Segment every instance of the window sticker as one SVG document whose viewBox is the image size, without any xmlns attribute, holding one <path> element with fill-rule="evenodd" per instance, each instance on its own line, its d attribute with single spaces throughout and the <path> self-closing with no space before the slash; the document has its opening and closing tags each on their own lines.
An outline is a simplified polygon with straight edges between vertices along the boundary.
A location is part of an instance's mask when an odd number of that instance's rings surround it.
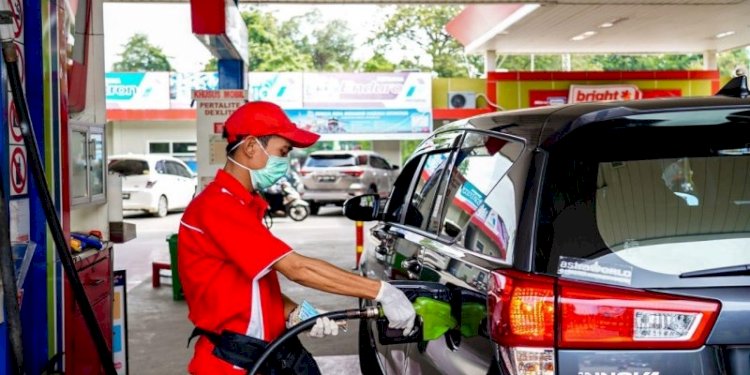
<svg viewBox="0 0 750 375">
<path fill-rule="evenodd" d="M 631 285 L 632 279 L 633 267 L 629 266 L 608 264 L 593 260 L 561 256 L 559 261 L 558 270 L 558 274 L 564 277 L 594 281 L 601 281 L 626 285 Z"/>
</svg>

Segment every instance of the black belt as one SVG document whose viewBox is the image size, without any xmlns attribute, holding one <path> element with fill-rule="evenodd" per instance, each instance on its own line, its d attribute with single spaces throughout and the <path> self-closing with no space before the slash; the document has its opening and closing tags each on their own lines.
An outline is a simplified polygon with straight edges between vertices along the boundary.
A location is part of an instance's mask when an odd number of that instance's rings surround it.
<svg viewBox="0 0 750 375">
<path fill-rule="evenodd" d="M 188 346 L 193 338 L 200 335 L 205 336 L 214 346 L 213 354 L 218 358 L 243 369 L 250 370 L 267 348 L 269 343 L 259 339 L 225 330 L 220 334 L 204 330 L 196 327 L 191 334 L 188 340 Z M 261 370 L 263 374 L 276 375 L 289 375 L 300 374 L 319 375 L 320 371 L 313 357 L 302 345 L 297 337 L 293 337 L 280 346 L 265 363 Z"/>
</svg>

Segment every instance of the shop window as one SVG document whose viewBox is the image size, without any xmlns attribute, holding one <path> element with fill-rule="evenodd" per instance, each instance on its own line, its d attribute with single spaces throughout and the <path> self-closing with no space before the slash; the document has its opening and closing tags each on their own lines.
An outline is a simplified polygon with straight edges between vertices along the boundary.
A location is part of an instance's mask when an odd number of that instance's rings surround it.
<svg viewBox="0 0 750 375">
<path fill-rule="evenodd" d="M 196 142 L 172 142 L 172 154 L 195 154 L 197 146 Z"/>
<path fill-rule="evenodd" d="M 149 153 L 156 154 L 170 154 L 170 143 L 168 142 L 149 142 Z"/>
<path fill-rule="evenodd" d="M 71 199 L 72 205 L 80 205 L 92 203 L 104 203 L 106 199 L 106 176 L 105 159 L 106 151 L 103 125 L 76 123 L 70 123 L 70 143 L 69 147 Z"/>
<path fill-rule="evenodd" d="M 190 169 L 190 173 L 197 173 L 197 167 L 196 156 L 197 142 L 164 142 L 160 141 L 158 142 L 149 142 L 148 145 L 149 153 L 154 154 L 167 154 L 183 161 Z"/>
</svg>

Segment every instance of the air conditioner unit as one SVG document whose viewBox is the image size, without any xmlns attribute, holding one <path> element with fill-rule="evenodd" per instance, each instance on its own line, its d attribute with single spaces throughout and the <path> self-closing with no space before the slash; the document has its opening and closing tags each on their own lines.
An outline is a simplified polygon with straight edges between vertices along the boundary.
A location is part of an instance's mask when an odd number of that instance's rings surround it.
<svg viewBox="0 0 750 375">
<path fill-rule="evenodd" d="M 476 108 L 476 92 L 448 92 L 448 107 L 452 109 L 472 109 Z"/>
</svg>

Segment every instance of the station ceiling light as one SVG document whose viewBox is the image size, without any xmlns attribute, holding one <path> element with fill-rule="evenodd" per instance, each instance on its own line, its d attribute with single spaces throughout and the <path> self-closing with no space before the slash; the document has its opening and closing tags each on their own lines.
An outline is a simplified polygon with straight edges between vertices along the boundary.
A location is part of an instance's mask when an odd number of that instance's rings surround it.
<svg viewBox="0 0 750 375">
<path fill-rule="evenodd" d="M 717 39 L 720 39 L 725 37 L 730 36 L 735 34 L 735 31 L 725 31 L 727 32 L 722 32 L 715 35 L 716 40 Z"/>
<path fill-rule="evenodd" d="M 604 29 L 613 27 L 621 22 L 622 22 L 628 19 L 627 17 L 619 17 L 621 18 L 616 18 L 612 20 L 605 22 L 604 22 L 597 27 Z"/>
<path fill-rule="evenodd" d="M 596 34 L 598 32 L 592 31 L 587 31 L 585 32 L 580 34 L 572 37 L 571 40 L 574 41 L 581 41 L 586 39 Z"/>
</svg>

